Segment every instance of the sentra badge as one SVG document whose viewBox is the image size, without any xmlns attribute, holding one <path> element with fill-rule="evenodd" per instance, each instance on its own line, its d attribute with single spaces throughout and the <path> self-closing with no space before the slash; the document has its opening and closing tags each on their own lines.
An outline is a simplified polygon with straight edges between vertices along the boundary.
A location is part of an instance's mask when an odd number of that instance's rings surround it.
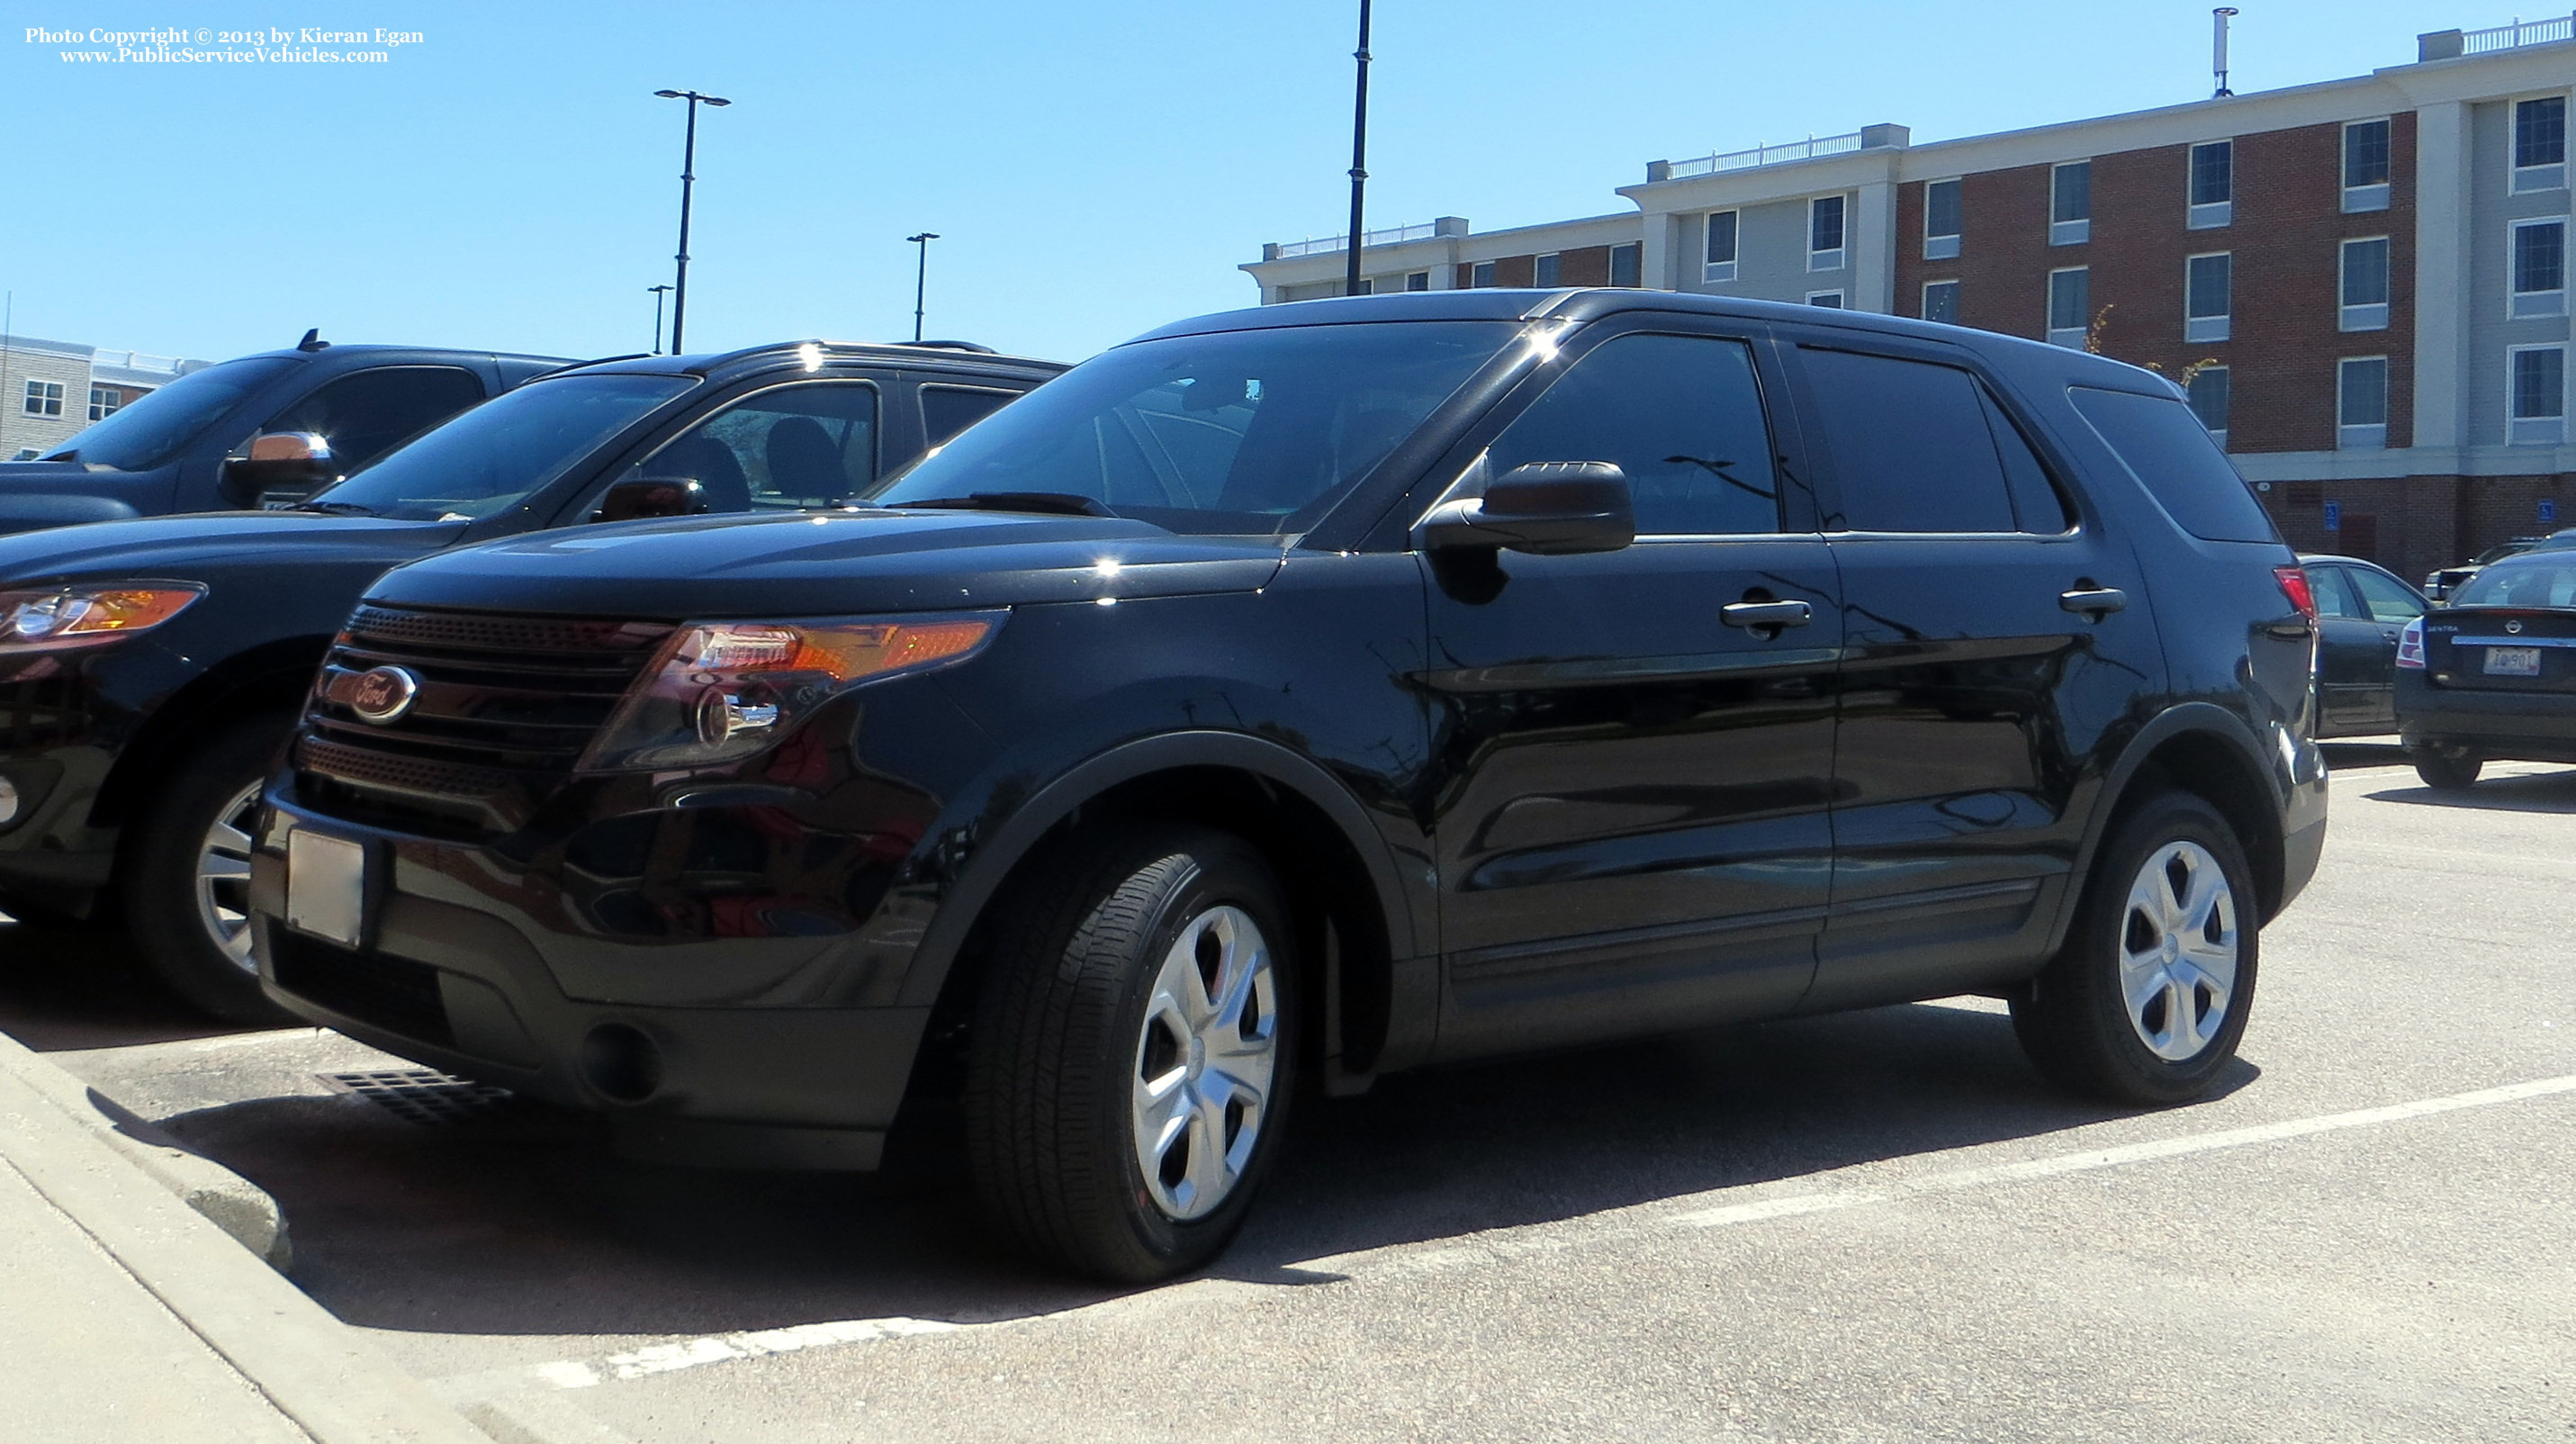
<svg viewBox="0 0 2576 1444">
<path fill-rule="evenodd" d="M 416 700 L 421 680 L 408 669 L 397 666 L 380 666 L 359 675 L 350 689 L 347 703 L 360 719 L 374 725 L 389 725 L 403 716 Z"/>
</svg>

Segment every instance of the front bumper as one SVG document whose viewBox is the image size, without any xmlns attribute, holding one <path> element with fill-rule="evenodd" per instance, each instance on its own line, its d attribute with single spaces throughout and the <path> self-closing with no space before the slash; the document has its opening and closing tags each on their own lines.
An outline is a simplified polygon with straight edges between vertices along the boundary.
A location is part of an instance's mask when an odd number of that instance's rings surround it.
<svg viewBox="0 0 2576 1444">
<path fill-rule="evenodd" d="M 314 814 L 272 790 L 269 816 L 252 863 L 251 908 L 263 985 L 271 998 L 302 1017 L 423 1064 L 553 1102 L 609 1115 L 622 1152 L 661 1160 L 743 1166 L 873 1169 L 905 1092 L 929 1013 L 926 1007 L 664 1005 L 587 1000 L 568 995 L 547 957 L 571 945 L 591 967 L 621 957 L 640 978 L 669 963 L 669 948 L 554 937 L 532 922 L 544 909 L 513 905 L 506 892 L 460 887 L 457 879 L 492 874 L 486 848 L 401 834 Z M 353 950 L 287 924 L 285 836 L 293 828 L 360 843 L 368 858 L 363 947 Z"/>
</svg>

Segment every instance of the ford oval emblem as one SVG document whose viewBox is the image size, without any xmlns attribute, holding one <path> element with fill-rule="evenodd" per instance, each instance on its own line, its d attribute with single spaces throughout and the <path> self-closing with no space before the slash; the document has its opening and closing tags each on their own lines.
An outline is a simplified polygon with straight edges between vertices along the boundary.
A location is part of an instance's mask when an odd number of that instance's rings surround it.
<svg viewBox="0 0 2576 1444">
<path fill-rule="evenodd" d="M 420 678 L 408 669 L 397 666 L 379 666 L 359 675 L 348 691 L 348 705 L 362 721 L 379 726 L 390 725 L 406 714 L 416 699 L 420 686 Z"/>
<path fill-rule="evenodd" d="M 2508 633 L 2520 635 L 2525 626 L 2522 621 L 2517 619 L 2507 621 L 2505 628 Z"/>
</svg>

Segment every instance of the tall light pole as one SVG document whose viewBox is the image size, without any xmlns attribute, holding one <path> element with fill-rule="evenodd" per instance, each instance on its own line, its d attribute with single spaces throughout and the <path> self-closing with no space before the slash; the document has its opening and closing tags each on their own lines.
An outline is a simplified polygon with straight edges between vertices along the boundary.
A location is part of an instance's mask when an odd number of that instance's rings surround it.
<svg viewBox="0 0 2576 1444">
<path fill-rule="evenodd" d="M 663 309 L 664 305 L 663 296 L 674 288 L 668 285 L 657 285 L 646 288 L 656 296 L 656 317 L 654 325 L 653 354 L 661 355 Z"/>
<path fill-rule="evenodd" d="M 1367 111 L 1370 17 L 1370 0 L 1360 0 L 1358 42 L 1354 55 L 1357 69 L 1352 167 L 1349 172 L 1351 183 L 1351 202 L 1346 269 L 1346 295 L 1361 294 L 1364 192 L 1367 175 L 1365 167 L 1365 139 Z"/>
<path fill-rule="evenodd" d="M 914 341 L 919 343 L 923 338 L 924 299 L 926 291 L 926 255 L 928 242 L 940 238 L 938 233 L 923 232 L 906 238 L 908 242 L 917 244 L 919 251 L 916 287 L 916 323 Z"/>
<path fill-rule="evenodd" d="M 671 354 L 682 354 L 691 203 L 693 185 L 695 117 L 699 104 L 718 107 L 729 106 L 730 100 L 696 92 L 665 89 L 654 92 L 659 97 L 685 99 L 688 103 L 684 156 L 682 200 L 672 311 L 670 346 Z"/>
</svg>

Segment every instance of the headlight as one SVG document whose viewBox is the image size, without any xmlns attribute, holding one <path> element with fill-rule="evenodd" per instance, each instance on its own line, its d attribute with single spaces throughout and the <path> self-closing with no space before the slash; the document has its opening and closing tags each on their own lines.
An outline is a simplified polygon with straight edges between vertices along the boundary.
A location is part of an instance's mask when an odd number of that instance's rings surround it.
<svg viewBox="0 0 2576 1444">
<path fill-rule="evenodd" d="M 0 591 L 0 655 L 38 651 L 54 651 L 102 644 L 151 629 L 170 619 L 205 594 L 204 586 L 164 583 L 147 585 L 79 586 L 45 590 Z"/>
<path fill-rule="evenodd" d="M 734 760 L 757 753 L 830 698 L 862 682 L 960 660 L 984 647 L 1008 613 L 996 611 L 877 622 L 809 621 L 688 623 L 677 629 L 627 695 L 579 765 L 584 771 L 694 767 Z"/>
</svg>

